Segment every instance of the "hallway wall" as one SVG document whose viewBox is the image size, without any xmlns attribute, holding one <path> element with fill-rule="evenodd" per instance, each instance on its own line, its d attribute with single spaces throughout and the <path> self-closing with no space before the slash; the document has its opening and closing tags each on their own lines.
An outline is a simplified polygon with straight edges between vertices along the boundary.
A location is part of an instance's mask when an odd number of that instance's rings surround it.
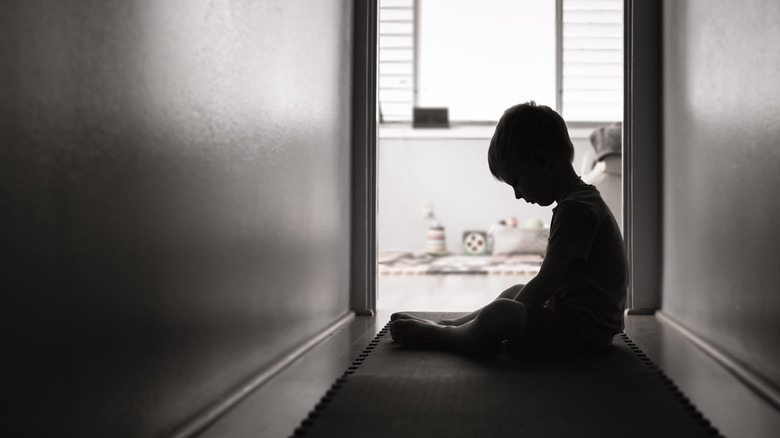
<svg viewBox="0 0 780 438">
<path fill-rule="evenodd" d="M 26 0 L 1 2 L 0 17 L 0 246 L 2 253 L 2 315 L 4 376 L 9 379 L 13 405 L 6 408 L 0 434 L 7 436 L 162 436 L 346 312 L 349 304 L 351 2 L 346 0 L 310 1 L 297 0 L 231 1 Z"/>
<path fill-rule="evenodd" d="M 717 348 L 780 388 L 780 293 L 780 259 L 778 255 L 780 212 L 777 190 L 780 186 L 780 49 L 776 43 L 780 38 L 780 4 L 771 0 L 731 1 L 694 0 L 685 2 L 669 1 L 664 2 L 664 87 L 664 269 L 663 310 Z"/>
</svg>

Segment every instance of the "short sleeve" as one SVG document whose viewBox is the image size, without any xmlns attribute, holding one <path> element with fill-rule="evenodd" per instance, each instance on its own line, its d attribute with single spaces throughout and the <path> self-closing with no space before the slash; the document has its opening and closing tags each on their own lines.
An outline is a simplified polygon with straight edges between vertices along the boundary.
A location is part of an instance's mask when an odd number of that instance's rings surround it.
<svg viewBox="0 0 780 438">
<path fill-rule="evenodd" d="M 596 234 L 598 226 L 598 220 L 597 215 L 583 204 L 573 201 L 569 201 L 558 205 L 554 210 L 547 250 L 547 254 L 552 255 L 587 260 L 589 256 Z"/>
</svg>

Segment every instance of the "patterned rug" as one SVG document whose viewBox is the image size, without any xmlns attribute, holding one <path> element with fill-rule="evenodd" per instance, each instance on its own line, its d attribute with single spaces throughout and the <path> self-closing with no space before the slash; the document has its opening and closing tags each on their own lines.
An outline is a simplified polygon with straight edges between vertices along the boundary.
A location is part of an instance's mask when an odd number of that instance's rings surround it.
<svg viewBox="0 0 780 438">
<path fill-rule="evenodd" d="M 379 253 L 378 270 L 379 275 L 442 275 L 455 274 L 486 275 L 534 275 L 538 273 L 542 260 L 541 255 L 531 254 L 491 255 L 482 256 L 474 255 L 446 255 L 436 256 L 428 254 L 414 254 L 406 252 L 396 252 L 387 251 Z"/>
</svg>

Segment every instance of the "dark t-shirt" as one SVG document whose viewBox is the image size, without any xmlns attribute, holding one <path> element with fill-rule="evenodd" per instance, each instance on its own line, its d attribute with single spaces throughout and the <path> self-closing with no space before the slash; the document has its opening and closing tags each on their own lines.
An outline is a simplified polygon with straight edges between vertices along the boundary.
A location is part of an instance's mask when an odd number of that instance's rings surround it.
<svg viewBox="0 0 780 438">
<path fill-rule="evenodd" d="M 553 298 L 554 308 L 568 313 L 580 336 L 586 341 L 596 343 L 608 342 L 613 335 L 622 331 L 627 282 L 627 262 L 624 242 L 615 218 L 594 186 L 577 181 L 566 192 L 553 210 L 553 214 L 547 250 L 547 254 L 571 258 L 571 264 Z"/>
</svg>

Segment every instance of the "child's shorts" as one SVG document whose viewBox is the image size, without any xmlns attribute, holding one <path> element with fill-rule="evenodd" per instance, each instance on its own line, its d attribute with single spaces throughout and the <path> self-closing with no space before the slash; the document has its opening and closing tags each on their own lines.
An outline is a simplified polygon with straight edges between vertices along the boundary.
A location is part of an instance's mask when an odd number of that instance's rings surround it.
<svg viewBox="0 0 780 438">
<path fill-rule="evenodd" d="M 554 310 L 548 307 L 526 305 L 527 315 L 527 323 L 525 333 L 518 338 L 506 342 L 506 347 L 512 353 L 535 352 L 545 352 L 562 354 L 582 352 L 588 350 L 603 348 L 604 344 L 586 340 L 581 337 L 570 314 L 563 310 Z"/>
</svg>

